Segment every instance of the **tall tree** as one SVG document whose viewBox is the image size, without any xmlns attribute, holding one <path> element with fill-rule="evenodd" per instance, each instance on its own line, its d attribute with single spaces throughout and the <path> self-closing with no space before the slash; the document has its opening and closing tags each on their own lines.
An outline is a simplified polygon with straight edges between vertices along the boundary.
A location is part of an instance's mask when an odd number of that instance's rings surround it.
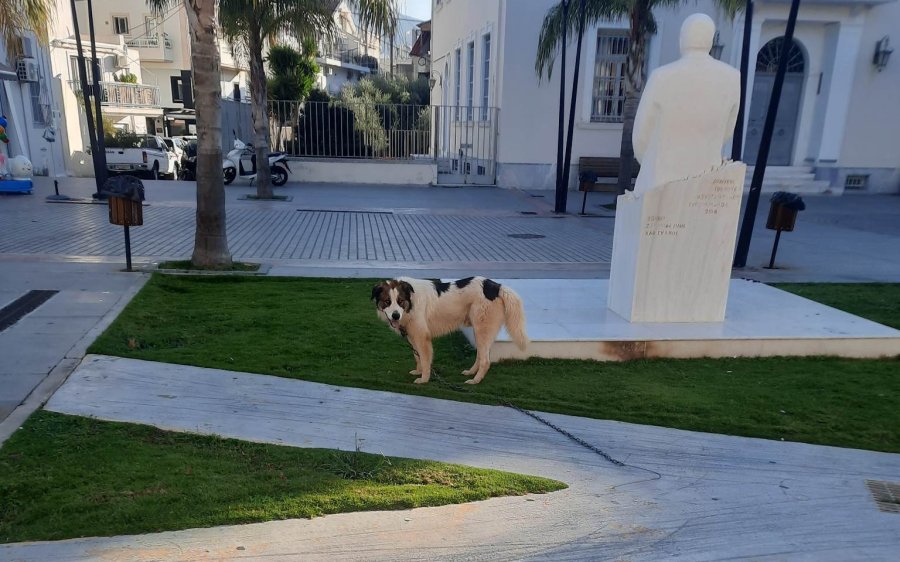
<svg viewBox="0 0 900 562">
<path fill-rule="evenodd" d="M 399 11 L 395 0 L 356 0 L 359 11 L 359 25 L 368 45 L 367 37 L 370 33 L 380 37 L 388 36 L 389 62 L 389 74 L 393 77 L 394 69 L 394 46 L 398 27 Z"/>
<path fill-rule="evenodd" d="M 653 9 L 677 6 L 684 0 L 587 0 L 585 8 L 586 24 L 590 27 L 607 18 L 628 18 L 629 24 L 628 52 L 625 67 L 624 84 L 623 127 L 620 149 L 620 165 L 618 186 L 620 194 L 630 187 L 634 158 L 632 135 L 635 117 L 646 78 L 646 56 L 648 40 L 657 30 Z M 564 25 L 570 38 L 577 37 L 579 10 L 570 9 L 564 24 L 562 4 L 557 4 L 549 9 L 545 16 L 539 37 L 535 67 L 539 78 L 551 78 L 553 66 L 562 38 Z M 744 6 L 744 0 L 716 0 L 717 4 L 731 17 Z"/>
<path fill-rule="evenodd" d="M 47 26 L 54 11 L 56 3 L 54 0 L 7 0 L 1 5 L 0 14 L 0 37 L 3 41 L 9 53 L 18 54 L 19 44 L 18 38 L 32 31 L 43 44 L 47 41 Z"/>
<path fill-rule="evenodd" d="M 334 2 L 323 0 L 221 0 L 219 17 L 224 37 L 228 39 L 235 54 L 248 62 L 250 73 L 251 116 L 254 135 L 253 142 L 255 151 L 257 196 L 262 199 L 273 197 L 270 168 L 268 158 L 270 143 L 267 83 L 264 61 L 264 51 L 283 35 L 302 39 L 328 32 L 331 28 Z"/>
<path fill-rule="evenodd" d="M 179 4 L 185 6 L 189 28 L 194 95 L 197 124 L 197 165 L 196 180 L 197 202 L 195 240 L 192 262 L 195 266 L 210 268 L 230 266 L 232 259 L 227 243 L 226 228 L 225 195 L 222 169 L 221 126 L 221 77 L 218 35 L 217 0 L 147 0 L 148 5 L 158 14 L 170 9 L 176 9 Z M 190 88 L 192 84 L 184 84 L 183 88 Z"/>
<path fill-rule="evenodd" d="M 231 43 L 237 54 L 245 56 L 249 63 L 250 75 L 251 110 L 257 166 L 257 197 L 270 199 L 273 195 L 268 157 L 271 140 L 268 118 L 268 95 L 263 52 L 267 46 L 275 44 L 283 34 L 302 40 L 307 38 L 329 36 L 334 30 L 333 14 L 338 3 L 334 0 L 220 0 L 220 22 L 224 35 Z M 362 28 L 380 34 L 386 32 L 384 16 L 385 11 L 392 14 L 396 12 L 393 8 L 393 0 L 350 0 L 350 5 L 358 9 L 358 19 Z M 390 29 L 396 29 L 395 19 Z"/>
<path fill-rule="evenodd" d="M 307 99 L 314 87 L 320 69 L 316 61 L 317 48 L 314 40 L 308 39 L 303 42 L 301 52 L 289 46 L 275 45 L 268 52 L 268 65 L 271 76 L 267 85 L 269 95 L 273 100 L 271 115 L 276 136 L 274 146 L 279 148 L 285 125 L 295 126 L 299 122 L 301 103 Z"/>
</svg>

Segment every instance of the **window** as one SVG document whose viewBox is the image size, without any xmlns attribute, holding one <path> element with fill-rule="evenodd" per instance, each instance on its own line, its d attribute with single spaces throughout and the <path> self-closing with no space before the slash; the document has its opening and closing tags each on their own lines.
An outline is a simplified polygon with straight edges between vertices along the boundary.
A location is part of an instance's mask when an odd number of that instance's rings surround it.
<svg viewBox="0 0 900 562">
<path fill-rule="evenodd" d="M 491 47 L 491 34 L 486 34 L 483 38 L 483 55 L 482 72 L 481 113 L 481 120 L 485 122 L 488 118 L 488 113 L 490 89 L 490 69 Z"/>
<path fill-rule="evenodd" d="M 112 16 L 114 33 L 118 35 L 127 35 L 130 33 L 129 28 L 128 18 L 125 16 Z"/>
<path fill-rule="evenodd" d="M 455 112 L 455 116 L 458 121 L 460 118 L 460 106 L 462 101 L 460 93 L 461 91 L 461 53 L 460 49 L 456 49 L 455 54 L 455 98 L 454 102 L 456 106 Z"/>
<path fill-rule="evenodd" d="M 173 102 L 183 102 L 183 83 L 181 77 L 172 76 L 170 78 L 172 97 Z"/>
<path fill-rule="evenodd" d="M 474 60 L 475 44 L 474 42 L 470 42 L 467 47 L 467 101 L 466 99 L 467 109 L 466 116 L 467 120 L 473 120 L 474 88 Z"/>
<path fill-rule="evenodd" d="M 156 34 L 157 22 L 157 17 L 144 15 L 144 33 L 148 38 L 152 37 Z"/>
<path fill-rule="evenodd" d="M 80 82 L 80 76 L 78 60 L 78 56 L 70 56 L 70 71 L 71 81 Z M 89 84 L 93 82 L 93 68 L 92 59 L 89 57 L 85 57 L 86 78 Z"/>
<path fill-rule="evenodd" d="M 623 117 L 625 94 L 625 69 L 628 53 L 628 30 L 599 30 L 598 36 L 594 75 L 591 122 L 622 123 Z"/>
<path fill-rule="evenodd" d="M 869 175 L 847 175 L 845 181 L 845 189 L 852 190 L 862 190 L 866 189 L 868 182 Z"/>
<path fill-rule="evenodd" d="M 29 84 L 32 109 L 33 121 L 34 125 L 49 125 L 49 119 L 50 107 L 46 100 L 46 96 L 42 94 L 42 83 L 38 82 L 33 82 Z"/>
</svg>

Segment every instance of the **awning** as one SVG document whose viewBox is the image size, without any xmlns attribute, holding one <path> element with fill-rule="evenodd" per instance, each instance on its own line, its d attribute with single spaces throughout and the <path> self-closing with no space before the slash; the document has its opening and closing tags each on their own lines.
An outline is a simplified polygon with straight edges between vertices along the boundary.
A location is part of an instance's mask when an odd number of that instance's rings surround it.
<svg viewBox="0 0 900 562">
<path fill-rule="evenodd" d="M 0 62 L 0 80 L 13 81 L 18 81 L 18 76 L 14 68 Z"/>
<path fill-rule="evenodd" d="M 180 109 L 164 109 L 164 115 L 165 119 L 170 120 L 196 120 L 196 111 L 191 109 Z"/>
</svg>

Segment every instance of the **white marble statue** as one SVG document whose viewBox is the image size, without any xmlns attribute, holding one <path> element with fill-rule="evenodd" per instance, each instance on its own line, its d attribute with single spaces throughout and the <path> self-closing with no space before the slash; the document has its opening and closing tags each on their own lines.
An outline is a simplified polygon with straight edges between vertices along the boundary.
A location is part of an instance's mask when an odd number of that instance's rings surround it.
<svg viewBox="0 0 900 562">
<path fill-rule="evenodd" d="M 746 168 L 743 163 L 723 161 L 722 146 L 731 136 L 736 120 L 740 95 L 739 72 L 709 56 L 716 27 L 706 14 L 693 14 L 684 21 L 681 33 L 681 59 L 653 71 L 644 91 L 635 120 L 633 143 L 641 168 L 634 191 L 618 197 L 614 234 L 607 307 L 631 322 L 721 322 L 725 316 L 739 212 Z"/>
<path fill-rule="evenodd" d="M 642 166 L 633 191 L 635 197 L 669 182 L 697 175 L 722 165 L 722 146 L 733 134 L 740 98 L 740 85 L 739 72 L 734 68 L 711 57 L 709 53 L 714 38 L 715 26 L 709 15 L 697 13 L 688 17 L 682 26 L 680 37 L 681 59 L 660 67 L 652 72 L 642 94 L 633 129 L 633 144 L 636 157 Z"/>
</svg>

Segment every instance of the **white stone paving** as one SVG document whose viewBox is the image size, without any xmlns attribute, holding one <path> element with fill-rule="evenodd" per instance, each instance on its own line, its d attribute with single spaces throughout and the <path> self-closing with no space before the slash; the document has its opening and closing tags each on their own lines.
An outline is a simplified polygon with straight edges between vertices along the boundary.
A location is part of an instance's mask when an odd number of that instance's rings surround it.
<svg viewBox="0 0 900 562">
<path fill-rule="evenodd" d="M 446 461 L 546 476 L 567 482 L 569 489 L 548 495 L 496 499 L 470 504 L 394 512 L 344 514 L 319 518 L 142 535 L 0 546 L 0 560 L 218 560 L 222 559 L 309 560 L 708 560 L 739 559 L 839 561 L 858 560 L 895 560 L 900 544 L 900 515 L 880 512 L 866 490 L 865 479 L 900 480 L 900 455 L 707 434 L 557 415 L 545 416 L 631 466 L 618 467 L 512 409 L 317 384 L 280 378 L 90 355 L 46 406 L 53 411 L 296 446 L 352 448 L 355 436 L 362 438 L 364 451 Z"/>
</svg>

